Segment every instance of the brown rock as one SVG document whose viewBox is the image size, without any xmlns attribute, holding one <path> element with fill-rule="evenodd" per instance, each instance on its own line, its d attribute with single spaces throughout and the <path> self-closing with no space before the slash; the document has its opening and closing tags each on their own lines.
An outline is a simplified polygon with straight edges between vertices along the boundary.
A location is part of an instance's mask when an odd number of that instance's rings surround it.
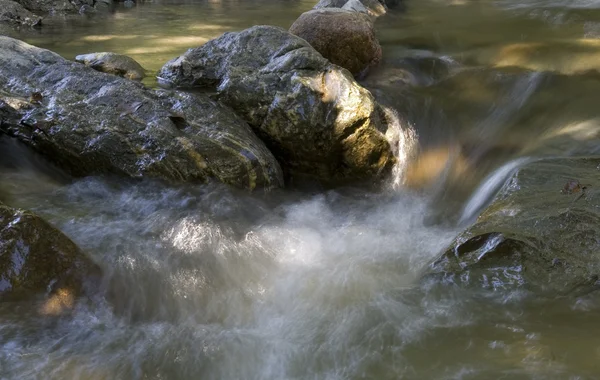
<svg viewBox="0 0 600 380">
<path fill-rule="evenodd" d="M 85 289 L 99 278 L 101 272 L 100 268 L 67 237 L 36 214 L 23 210 L 11 208 L 0 203 L 0 301 L 18 299 L 38 294 L 43 294 L 47 295 L 49 302 L 58 302 L 58 306 L 53 308 L 54 312 L 47 310 L 49 314 L 56 314 L 58 310 L 66 308 L 73 303 L 74 297 L 86 293 Z"/>
<path fill-rule="evenodd" d="M 369 69 L 380 61 L 382 54 L 381 47 L 375 35 L 372 19 L 367 14 L 334 8 L 324 8 L 310 11 L 301 15 L 290 28 L 290 32 L 306 40 L 320 53 L 331 62 L 347 69 L 355 76 L 363 76 Z"/>
</svg>

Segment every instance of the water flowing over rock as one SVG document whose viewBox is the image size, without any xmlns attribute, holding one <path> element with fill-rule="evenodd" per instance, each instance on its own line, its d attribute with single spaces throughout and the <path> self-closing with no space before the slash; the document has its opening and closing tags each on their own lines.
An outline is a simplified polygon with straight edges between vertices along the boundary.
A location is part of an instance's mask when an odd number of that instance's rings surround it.
<svg viewBox="0 0 600 380">
<path fill-rule="evenodd" d="M 349 10 L 332 8 L 325 8 L 310 11 L 301 15 L 290 28 L 290 32 L 304 39 L 321 54 L 331 62 L 347 69 L 355 76 L 362 76 L 380 61 L 382 56 L 382 51 L 374 31 L 373 23 L 370 17 L 362 13 Z"/>
<path fill-rule="evenodd" d="M 390 146 L 384 135 L 387 128 L 380 109 L 369 92 L 356 83 L 348 71 L 328 62 L 304 40 L 280 28 L 265 26 L 257 26 L 238 33 L 228 33 L 167 63 L 159 72 L 159 80 L 166 85 L 178 87 L 202 87 L 216 89 L 220 101 L 231 107 L 250 124 L 288 171 L 310 175 L 323 181 L 367 179 L 387 174 L 395 162 Z"/>
<path fill-rule="evenodd" d="M 99 279 L 101 272 L 100 268 L 75 245 L 71 240 L 34 213 L 9 207 L 0 203 L 0 300 L 10 300 L 37 294 L 45 294 L 55 300 L 45 305 L 46 311 L 52 313 L 58 307 L 64 307 L 73 302 L 75 297 L 85 293 L 90 285 Z"/>
<path fill-rule="evenodd" d="M 133 59 L 125 55 L 108 52 L 102 52 L 100 53 L 92 53 L 76 56 L 75 61 L 86 65 L 98 71 L 116 75 L 133 80 L 142 80 L 145 76 L 145 70 L 140 64 Z"/>
<path fill-rule="evenodd" d="M 600 255 L 597 248 L 600 237 L 600 194 L 597 189 L 600 185 L 597 169 L 600 159 L 582 159 L 549 159 L 529 164 L 519 170 L 500 192 L 474 225 L 462 233 L 445 253 L 434 262 L 425 278 L 436 279 L 448 284 L 457 284 L 496 290 L 509 290 L 522 289 L 549 296 L 564 295 L 582 295 L 600 288 Z"/>
<path fill-rule="evenodd" d="M 0 23 L 5 22 L 13 24 L 29 26 L 36 26 L 41 25 L 42 19 L 38 16 L 32 13 L 26 9 L 18 3 L 10 0 L 0 0 Z"/>
<path fill-rule="evenodd" d="M 134 177 L 147 176 L 176 181 L 203 181 L 210 177 L 229 184 L 250 189 L 281 186 L 283 181 L 280 166 L 267 148 L 254 134 L 248 125 L 231 111 L 204 96 L 175 92 L 150 90 L 138 83 L 95 71 L 82 65 L 68 61 L 49 51 L 37 48 L 7 37 L 0 38 L 0 99 L 21 114 L 20 123 L 3 123 L 2 129 L 78 176 L 108 172 Z"/>
</svg>

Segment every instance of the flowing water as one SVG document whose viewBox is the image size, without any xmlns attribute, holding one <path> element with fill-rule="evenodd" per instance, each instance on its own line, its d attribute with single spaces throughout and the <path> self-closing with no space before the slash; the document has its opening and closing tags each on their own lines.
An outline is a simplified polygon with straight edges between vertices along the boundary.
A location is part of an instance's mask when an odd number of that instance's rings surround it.
<svg viewBox="0 0 600 380">
<path fill-rule="evenodd" d="M 38 316 L 26 302 L 0 303 L 0 379 L 574 379 L 600 379 L 600 299 L 596 294 L 547 300 L 521 292 L 447 288 L 419 282 L 419 275 L 477 215 L 515 170 L 531 161 L 550 156 L 598 157 L 600 125 L 600 0 L 407 0 L 405 11 L 393 11 L 376 22 L 385 61 L 363 81 L 404 129 L 403 162 L 390 183 L 379 188 L 295 189 L 250 194 L 217 184 L 173 187 L 154 181 L 131 182 L 109 177 L 73 179 L 8 138 L 0 139 L 0 199 L 13 206 L 34 210 L 66 233 L 100 264 L 106 274 L 101 298 L 78 304 L 72 312 L 59 317 Z M 70 20 L 53 19 L 41 30 L 10 33 L 69 57 L 98 50 L 130 54 L 150 71 L 157 71 L 164 62 L 223 33 L 262 23 L 287 27 L 315 1 L 149 1 L 130 8 L 118 5 L 108 17 Z"/>
</svg>

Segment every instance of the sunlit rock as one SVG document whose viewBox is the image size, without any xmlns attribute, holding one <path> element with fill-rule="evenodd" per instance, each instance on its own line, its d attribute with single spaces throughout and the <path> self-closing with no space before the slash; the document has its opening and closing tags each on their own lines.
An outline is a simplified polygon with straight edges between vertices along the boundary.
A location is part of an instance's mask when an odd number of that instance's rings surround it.
<svg viewBox="0 0 600 380">
<path fill-rule="evenodd" d="M 548 296 L 586 294 L 600 288 L 600 255 L 598 249 L 600 238 L 600 194 L 592 189 L 600 187 L 597 167 L 600 159 L 547 159 L 526 165 L 508 182 L 474 224 L 456 238 L 455 242 L 431 265 L 425 278 L 449 284 L 475 287 L 498 291 L 521 289 Z M 587 189 L 571 193 L 563 191 L 566 182 L 575 179 Z"/>
<path fill-rule="evenodd" d="M 75 297 L 93 289 L 101 273 L 100 268 L 75 245 L 71 240 L 38 216 L 28 211 L 16 209 L 0 204 L 0 300 L 11 300 L 38 295 L 45 295 L 49 298 L 42 311 L 53 315 L 72 306 Z"/>
<path fill-rule="evenodd" d="M 225 183 L 248 189 L 278 187 L 284 182 L 278 162 L 245 122 L 229 109 L 204 96 L 162 90 L 158 91 L 151 90 L 136 82 L 98 72 L 80 64 L 68 61 L 49 51 L 37 48 L 7 37 L 0 37 L 0 98 L 20 113 L 20 123 L 6 123 L 1 126 L 4 132 L 14 136 L 75 175 L 82 176 L 99 173 L 113 173 L 135 177 L 147 176 L 174 181 L 202 181 L 213 178 Z"/>
<path fill-rule="evenodd" d="M 218 91 L 219 100 L 232 108 L 253 127 L 288 172 L 306 174 L 325 181 L 366 179 L 386 175 L 396 161 L 385 137 L 387 126 L 371 93 L 356 83 L 349 72 L 328 62 L 304 40 L 276 27 L 257 26 L 238 33 L 228 33 L 167 63 L 159 72 L 159 80 L 166 85 L 178 87 L 202 87 Z"/>
<path fill-rule="evenodd" d="M 368 69 L 377 65 L 381 59 L 382 54 L 381 47 L 375 35 L 372 18 L 362 13 L 343 9 L 325 8 L 310 11 L 303 14 L 296 20 L 290 28 L 290 32 L 304 39 L 321 54 L 331 62 L 347 69 L 355 76 L 364 75 Z"/>
<path fill-rule="evenodd" d="M 83 64 L 101 72 L 117 75 L 132 80 L 142 80 L 145 76 L 145 70 L 140 64 L 130 57 L 124 55 L 108 52 L 102 52 L 100 53 L 93 53 L 75 56 L 75 61 Z"/>
</svg>

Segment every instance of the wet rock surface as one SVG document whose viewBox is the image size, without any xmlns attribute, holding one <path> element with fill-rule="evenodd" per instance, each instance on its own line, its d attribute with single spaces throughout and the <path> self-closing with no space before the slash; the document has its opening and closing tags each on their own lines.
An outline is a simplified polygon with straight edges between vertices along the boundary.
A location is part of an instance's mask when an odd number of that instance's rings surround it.
<svg viewBox="0 0 600 380">
<path fill-rule="evenodd" d="M 368 179 L 384 175 L 392 168 L 395 159 L 384 135 L 387 128 L 378 106 L 369 92 L 356 83 L 349 72 L 327 61 L 304 40 L 277 27 L 257 26 L 238 33 L 228 33 L 167 63 L 159 73 L 159 80 L 165 85 L 177 87 L 198 87 L 216 90 L 219 101 L 231 107 L 250 124 L 288 172 L 306 174 L 324 181 Z"/>
<path fill-rule="evenodd" d="M 301 15 L 290 28 L 291 33 L 304 39 L 322 55 L 333 63 L 347 69 L 355 76 L 364 76 L 369 69 L 377 65 L 382 56 L 382 51 L 376 36 L 371 18 L 365 14 L 351 10 L 331 8 L 325 8 L 310 11 Z"/>
<path fill-rule="evenodd" d="M 267 148 L 254 134 L 248 125 L 231 111 L 204 96 L 176 92 L 151 90 L 138 83 L 95 71 L 82 65 L 65 60 L 56 54 L 7 37 L 0 37 L 0 99 L 20 115 L 20 123 L 3 123 L 2 129 L 77 176 L 101 173 L 112 173 L 134 177 L 148 176 L 173 181 L 204 181 L 212 177 L 222 182 L 249 189 L 281 186 L 283 181 L 280 166 Z"/>
<path fill-rule="evenodd" d="M 145 76 L 145 70 L 140 64 L 130 57 L 124 55 L 108 52 L 101 52 L 99 53 L 90 53 L 76 56 L 75 61 L 90 67 L 98 71 L 115 75 L 134 80 L 142 80 Z"/>
<path fill-rule="evenodd" d="M 0 203 L 0 300 L 11 300 L 36 294 L 55 295 L 59 298 L 69 298 L 89 292 L 99 279 L 101 272 L 100 268 L 75 245 L 71 240 L 34 213 L 28 211 L 12 208 Z"/>
<path fill-rule="evenodd" d="M 600 289 L 600 258 L 597 247 L 600 240 L 600 184 L 597 167 L 600 162 L 599 158 L 549 159 L 529 164 L 522 168 L 502 190 L 473 226 L 464 231 L 444 253 L 431 266 L 424 278 L 449 284 L 489 289 L 496 291 L 522 289 L 547 296 L 568 295 L 578 296 Z M 586 183 L 586 190 L 565 192 L 564 187 L 574 183 Z"/>
<path fill-rule="evenodd" d="M 6 23 L 33 27 L 34 26 L 40 26 L 42 21 L 41 17 L 38 16 L 26 9 L 20 4 L 16 2 L 9 0 L 0 0 L 0 23 Z"/>
</svg>

